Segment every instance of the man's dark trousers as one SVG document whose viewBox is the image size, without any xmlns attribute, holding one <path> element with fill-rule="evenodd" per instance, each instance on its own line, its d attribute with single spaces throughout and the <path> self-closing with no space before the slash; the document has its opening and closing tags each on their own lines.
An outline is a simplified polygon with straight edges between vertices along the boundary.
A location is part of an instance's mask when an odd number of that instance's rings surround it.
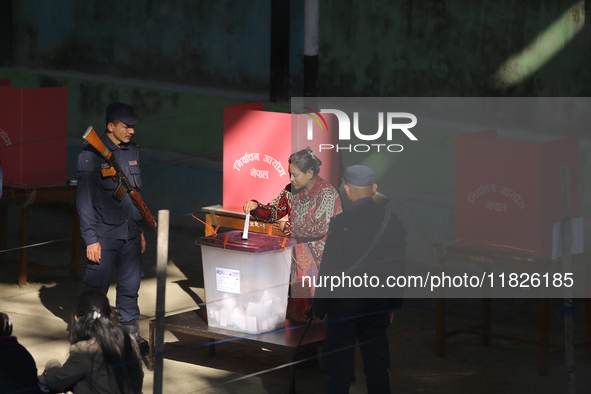
<svg viewBox="0 0 591 394">
<path fill-rule="evenodd" d="M 389 322 L 389 316 L 387 311 L 355 317 L 329 318 L 326 329 L 326 339 L 323 346 L 321 358 L 323 367 L 329 377 L 327 385 L 327 394 L 349 393 L 351 364 L 354 358 L 354 353 L 357 337 L 359 342 L 369 393 L 390 393 L 388 370 L 390 363 L 390 355 L 386 333 Z"/>
<path fill-rule="evenodd" d="M 141 237 L 137 237 L 130 240 L 122 240 L 99 237 L 99 242 L 101 246 L 101 258 L 99 264 L 91 262 L 87 265 L 86 272 L 84 278 L 84 284 L 86 289 L 95 289 L 107 294 L 110 284 L 110 280 L 114 269 L 117 269 L 116 308 L 120 315 L 121 322 L 130 322 L 139 319 L 138 293 L 143 272 L 143 268 L 141 254 Z"/>
</svg>

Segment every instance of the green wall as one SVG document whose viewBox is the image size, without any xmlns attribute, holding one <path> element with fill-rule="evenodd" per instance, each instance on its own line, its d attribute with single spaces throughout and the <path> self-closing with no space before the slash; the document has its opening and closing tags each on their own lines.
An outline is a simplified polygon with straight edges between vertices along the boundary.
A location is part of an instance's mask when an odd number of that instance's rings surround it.
<svg viewBox="0 0 591 394">
<path fill-rule="evenodd" d="M 590 53 L 591 33 L 588 27 L 583 28 L 586 5 L 584 1 L 542 0 L 538 1 L 500 0 L 467 1 L 457 0 L 411 0 L 387 1 L 324 0 L 320 2 L 320 69 L 319 88 L 321 96 L 392 96 L 397 97 L 434 96 L 591 96 L 591 80 Z M 502 78 L 515 73 L 521 78 L 517 84 L 500 83 L 498 76 L 499 71 Z M 516 63 L 506 64 L 507 60 L 516 56 Z"/>
<path fill-rule="evenodd" d="M 319 96 L 591 96 L 590 50 L 591 32 L 584 24 L 589 5 L 583 0 L 543 0 L 526 2 L 517 0 L 398 0 L 321 0 L 320 5 L 319 32 Z M 232 90 L 268 94 L 270 70 L 270 0 L 239 1 L 235 0 L 210 1 L 200 0 L 137 1 L 13 0 L 13 65 L 17 67 L 70 71 Z M 290 81 L 292 96 L 302 95 L 303 72 L 304 0 L 290 0 Z"/>
<path fill-rule="evenodd" d="M 205 87 L 230 89 L 262 93 L 269 91 L 270 57 L 271 0 L 238 1 L 234 0 L 209 1 L 205 0 L 155 0 L 133 1 L 103 0 L 13 0 L 13 65 L 22 67 L 82 72 L 124 78 L 135 78 Z M 303 75 L 303 0 L 290 0 L 290 71 L 292 88 L 296 89 L 302 84 Z"/>
</svg>

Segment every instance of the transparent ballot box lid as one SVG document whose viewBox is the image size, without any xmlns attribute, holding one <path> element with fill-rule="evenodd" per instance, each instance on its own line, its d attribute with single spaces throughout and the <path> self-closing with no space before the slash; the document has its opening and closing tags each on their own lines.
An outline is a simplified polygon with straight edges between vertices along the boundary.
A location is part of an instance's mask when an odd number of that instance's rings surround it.
<svg viewBox="0 0 591 394">
<path fill-rule="evenodd" d="M 235 251 L 251 253 L 261 253 L 279 250 L 283 247 L 288 248 L 297 244 L 296 239 L 277 236 L 255 233 L 249 233 L 246 240 L 242 239 L 242 231 L 237 230 L 205 237 L 199 238 L 198 243 L 199 245 L 215 247 Z"/>
</svg>

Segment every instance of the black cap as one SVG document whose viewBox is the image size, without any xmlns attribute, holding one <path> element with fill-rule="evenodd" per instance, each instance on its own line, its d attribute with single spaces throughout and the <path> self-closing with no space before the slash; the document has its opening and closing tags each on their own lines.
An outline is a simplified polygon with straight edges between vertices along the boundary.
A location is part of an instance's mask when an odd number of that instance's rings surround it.
<svg viewBox="0 0 591 394">
<path fill-rule="evenodd" d="M 368 167 L 360 165 L 354 165 L 346 168 L 344 175 L 344 179 L 345 183 L 356 186 L 363 187 L 372 186 L 374 183 L 374 171 Z"/>
<path fill-rule="evenodd" d="M 133 107 L 130 105 L 118 102 L 116 102 L 109 105 L 106 110 L 106 119 L 116 119 L 128 125 L 134 125 L 140 122 L 140 118 L 135 115 Z"/>
</svg>

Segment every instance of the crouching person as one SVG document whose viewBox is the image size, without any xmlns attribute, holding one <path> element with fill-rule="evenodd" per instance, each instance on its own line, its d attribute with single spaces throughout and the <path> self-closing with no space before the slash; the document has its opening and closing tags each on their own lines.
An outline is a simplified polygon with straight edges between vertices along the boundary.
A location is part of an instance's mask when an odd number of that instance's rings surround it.
<svg viewBox="0 0 591 394">
<path fill-rule="evenodd" d="M 134 338 L 122 330 L 115 320 L 115 313 L 112 309 L 106 296 L 100 290 L 86 290 L 75 299 L 69 338 L 71 344 L 69 357 L 63 365 L 59 361 L 54 359 L 47 362 L 44 373 L 47 386 L 52 390 L 60 392 L 71 391 L 75 394 L 93 393 L 98 394 L 138 394 L 142 392 L 143 376 L 142 364 L 138 346 Z"/>
</svg>

